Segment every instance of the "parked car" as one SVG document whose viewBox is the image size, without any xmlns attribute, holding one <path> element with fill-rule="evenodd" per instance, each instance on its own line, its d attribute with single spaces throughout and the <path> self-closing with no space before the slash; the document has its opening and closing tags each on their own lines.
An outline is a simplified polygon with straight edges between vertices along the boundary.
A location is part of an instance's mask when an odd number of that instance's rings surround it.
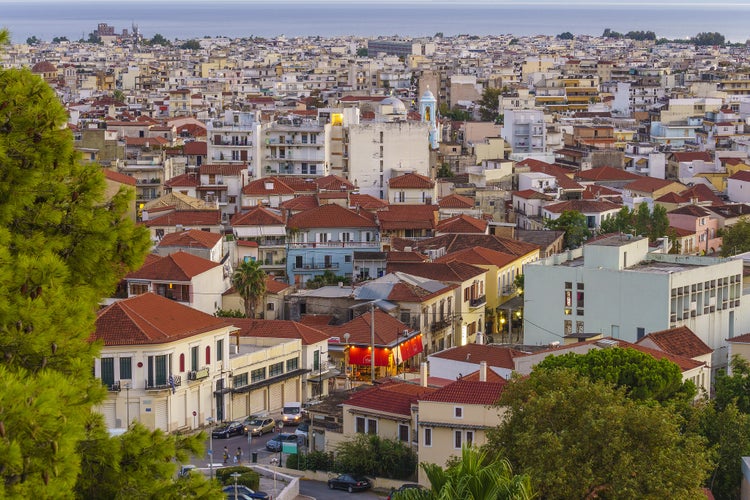
<svg viewBox="0 0 750 500">
<path fill-rule="evenodd" d="M 268 417 L 262 418 L 259 417 L 244 421 L 244 433 L 249 433 L 253 436 L 260 436 L 269 432 L 273 432 L 277 422 L 272 418 Z"/>
<path fill-rule="evenodd" d="M 212 432 L 212 437 L 217 438 L 228 438 L 232 436 L 244 434 L 244 427 L 241 422 L 236 421 L 232 421 L 215 428 Z"/>
<path fill-rule="evenodd" d="M 295 430 L 295 434 L 299 436 L 302 436 L 306 441 L 309 437 L 309 424 L 305 422 L 299 424 Z"/>
<path fill-rule="evenodd" d="M 341 489 L 346 490 L 350 493 L 354 491 L 363 491 L 372 488 L 372 482 L 367 477 L 359 475 L 349 474 L 343 474 L 328 480 L 328 487 L 331 489 Z"/>
<path fill-rule="evenodd" d="M 302 437 L 295 434 L 289 433 L 282 433 L 276 435 L 272 438 L 266 443 L 266 450 L 274 452 L 278 452 L 282 450 L 282 443 L 286 442 L 291 443 L 297 443 L 298 445 L 302 443 Z"/>
<path fill-rule="evenodd" d="M 246 486 L 242 485 L 228 485 L 223 487 L 222 491 L 227 494 L 227 498 L 234 498 L 235 490 L 239 498 L 246 498 L 256 500 L 269 500 L 269 494 L 265 492 L 259 491 L 255 491 Z"/>
<path fill-rule="evenodd" d="M 414 483 L 406 483 L 396 489 L 392 489 L 386 500 L 397 500 L 402 497 L 398 494 L 407 490 L 418 489 L 416 490 L 426 491 L 426 488 L 418 484 Z"/>
</svg>

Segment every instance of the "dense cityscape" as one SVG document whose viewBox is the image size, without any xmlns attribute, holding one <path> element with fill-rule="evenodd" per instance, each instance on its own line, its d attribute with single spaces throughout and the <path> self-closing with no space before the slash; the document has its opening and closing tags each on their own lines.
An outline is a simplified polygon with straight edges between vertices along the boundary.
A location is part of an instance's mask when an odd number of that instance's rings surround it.
<svg viewBox="0 0 750 500">
<path fill-rule="evenodd" d="M 563 33 L 533 36 L 327 37 L 167 38 L 101 22 L 80 40 L 30 38 L 0 46 L 0 291 L 4 389 L 0 393 L 0 464 L 6 497 L 336 498 L 360 489 L 362 498 L 746 498 L 750 493 L 750 318 L 746 264 L 750 257 L 750 43 L 729 43 L 716 31 L 672 41 L 647 30 L 621 33 L 603 26 L 601 36 Z"/>
</svg>

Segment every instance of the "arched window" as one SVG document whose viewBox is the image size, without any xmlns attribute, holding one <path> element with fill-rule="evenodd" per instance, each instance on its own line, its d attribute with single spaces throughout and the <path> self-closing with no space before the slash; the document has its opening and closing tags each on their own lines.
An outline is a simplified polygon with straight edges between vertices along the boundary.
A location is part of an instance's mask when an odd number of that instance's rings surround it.
<svg viewBox="0 0 750 500">
<path fill-rule="evenodd" d="M 179 370 L 180 372 L 184 372 L 185 370 L 185 357 L 184 353 L 182 354 L 180 354 L 179 363 Z"/>
<path fill-rule="evenodd" d="M 209 365 L 211 362 L 211 355 L 210 346 L 206 346 L 205 356 L 206 360 L 206 364 Z"/>
</svg>

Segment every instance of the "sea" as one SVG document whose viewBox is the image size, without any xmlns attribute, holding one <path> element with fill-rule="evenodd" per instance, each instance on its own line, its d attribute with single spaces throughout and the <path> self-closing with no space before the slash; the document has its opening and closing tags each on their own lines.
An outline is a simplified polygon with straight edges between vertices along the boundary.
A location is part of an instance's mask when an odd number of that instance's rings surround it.
<svg viewBox="0 0 750 500">
<path fill-rule="evenodd" d="M 750 37 L 750 5 L 713 3 L 634 4 L 602 2 L 584 4 L 559 2 L 515 4 L 488 2 L 371 1 L 314 1 L 204 0 L 152 0 L 73 0 L 0 0 L 0 26 L 9 28 L 13 42 L 20 43 L 33 36 L 50 42 L 54 37 L 65 37 L 71 40 L 86 38 L 101 22 L 113 26 L 118 33 L 135 25 L 147 39 L 158 33 L 171 41 L 223 36 L 232 38 L 317 36 L 326 37 L 347 36 L 376 37 L 381 36 L 430 37 L 440 32 L 448 37 L 463 34 L 476 36 L 509 34 L 518 36 L 553 35 L 568 32 L 578 35 L 601 35 L 605 27 L 623 33 L 640 30 L 656 32 L 657 37 L 686 39 L 702 32 L 719 32 L 730 42 L 746 42 Z"/>
</svg>

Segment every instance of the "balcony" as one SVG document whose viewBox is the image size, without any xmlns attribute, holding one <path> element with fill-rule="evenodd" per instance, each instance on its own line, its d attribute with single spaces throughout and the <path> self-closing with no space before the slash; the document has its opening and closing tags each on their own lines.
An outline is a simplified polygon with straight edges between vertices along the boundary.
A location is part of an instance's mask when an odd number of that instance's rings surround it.
<svg viewBox="0 0 750 500">
<path fill-rule="evenodd" d="M 450 326 L 450 320 L 448 319 L 443 319 L 432 323 L 430 329 L 432 333 L 439 331 Z"/>
<path fill-rule="evenodd" d="M 335 241 L 330 241 L 328 242 L 318 242 L 296 243 L 289 243 L 288 246 L 291 249 L 329 248 L 379 248 L 379 243 L 374 241 L 366 242 L 361 242 L 351 241 L 347 242 Z"/>
<path fill-rule="evenodd" d="M 147 380 L 145 383 L 145 389 L 150 391 L 171 389 L 172 385 L 170 382 L 169 378 L 164 382 L 153 382 L 151 383 Z M 181 386 L 181 375 L 173 375 L 172 378 L 174 387 L 178 387 Z"/>
<path fill-rule="evenodd" d="M 121 381 L 116 381 L 111 384 L 104 384 L 109 392 L 121 392 Z"/>
<path fill-rule="evenodd" d="M 470 306 L 473 307 L 479 307 L 485 304 L 486 302 L 486 295 L 482 295 L 482 296 L 475 298 L 471 298 L 470 301 Z"/>
<path fill-rule="evenodd" d="M 304 263 L 299 266 L 295 262 L 294 269 L 298 271 L 301 270 L 331 270 L 340 268 L 338 262 L 330 262 L 328 263 Z"/>
</svg>

